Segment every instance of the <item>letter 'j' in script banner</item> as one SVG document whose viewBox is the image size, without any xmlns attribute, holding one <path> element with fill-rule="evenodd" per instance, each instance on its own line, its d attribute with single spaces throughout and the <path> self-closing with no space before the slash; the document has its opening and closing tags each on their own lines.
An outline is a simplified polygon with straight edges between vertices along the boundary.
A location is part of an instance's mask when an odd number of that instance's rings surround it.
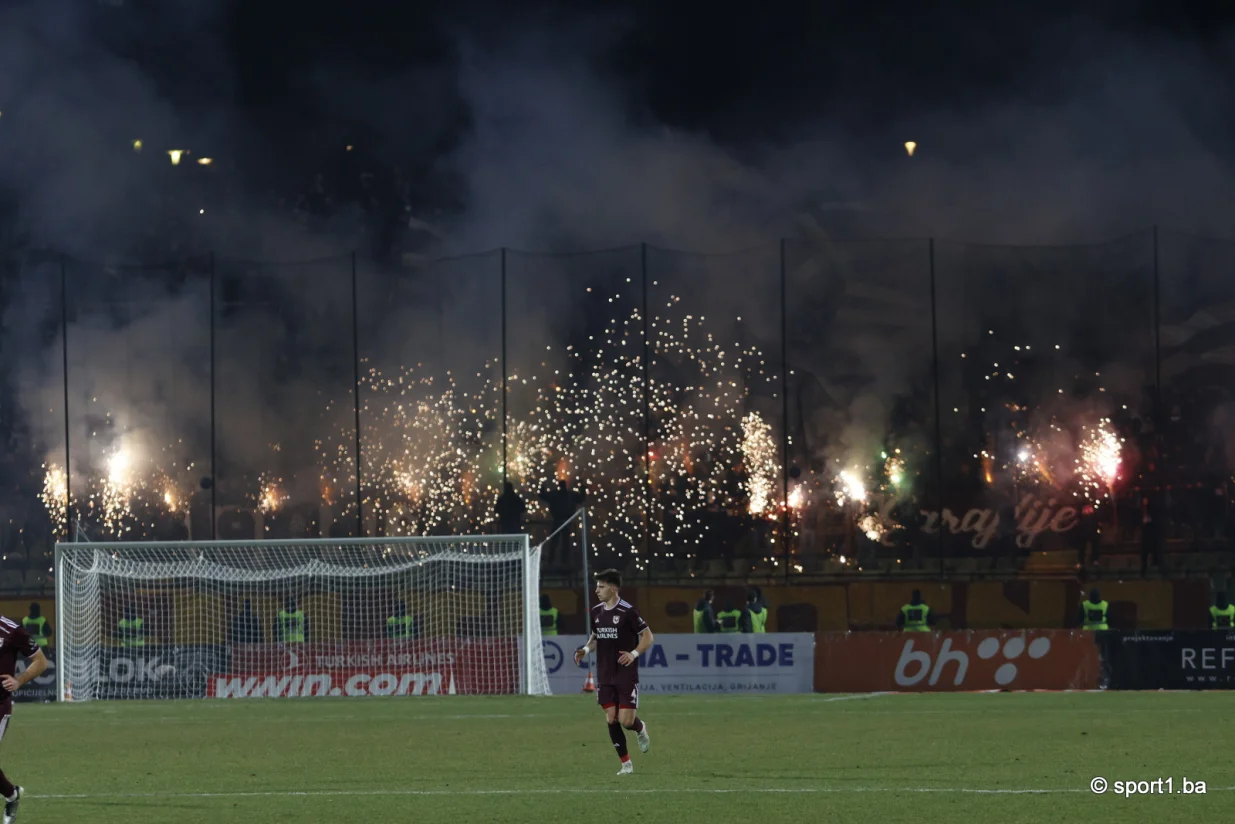
<svg viewBox="0 0 1235 824">
<path fill-rule="evenodd" d="M 999 631 L 1001 630 L 947 632 L 906 632 L 818 633 L 816 651 L 816 688 L 823 692 L 885 692 L 1012 690 L 1073 690 L 1096 689 L 1099 685 L 1100 662 L 1093 632 L 1058 630 Z"/>
<path fill-rule="evenodd" d="M 814 633 L 768 633 L 764 634 L 701 634 L 657 635 L 655 644 L 640 658 L 639 687 L 641 695 L 668 694 L 779 693 L 808 693 L 814 691 Z M 579 693 L 586 679 L 587 665 L 575 666 L 572 653 L 587 641 L 587 635 L 545 636 L 543 643 L 551 690 L 554 695 Z"/>
</svg>

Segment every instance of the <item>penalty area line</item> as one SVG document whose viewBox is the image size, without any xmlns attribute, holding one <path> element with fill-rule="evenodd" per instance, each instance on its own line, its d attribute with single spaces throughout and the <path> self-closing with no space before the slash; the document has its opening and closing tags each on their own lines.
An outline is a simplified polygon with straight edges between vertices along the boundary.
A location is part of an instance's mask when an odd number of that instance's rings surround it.
<svg viewBox="0 0 1235 824">
<path fill-rule="evenodd" d="M 412 796 L 532 796 L 568 794 L 621 794 L 625 795 L 686 794 L 861 794 L 868 793 L 891 794 L 899 793 L 1007 795 L 1093 794 L 1089 788 L 978 788 L 952 787 L 764 787 L 730 788 L 632 788 L 616 785 L 611 788 L 580 788 L 444 789 L 422 789 L 400 788 L 364 790 L 346 790 L 183 792 L 33 794 L 22 796 L 34 800 L 69 800 L 213 798 Z M 1235 787 L 1214 787 L 1206 791 L 1235 791 Z"/>
</svg>

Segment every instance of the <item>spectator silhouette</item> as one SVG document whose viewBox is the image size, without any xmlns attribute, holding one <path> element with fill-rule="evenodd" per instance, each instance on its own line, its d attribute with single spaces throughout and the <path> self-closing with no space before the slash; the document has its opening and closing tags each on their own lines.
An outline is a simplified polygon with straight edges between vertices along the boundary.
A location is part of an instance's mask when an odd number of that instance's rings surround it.
<svg viewBox="0 0 1235 824">
<path fill-rule="evenodd" d="M 567 530 L 563 528 L 586 498 L 584 493 L 570 489 L 566 480 L 560 480 L 556 489 L 544 488 L 538 497 L 548 506 L 552 524 L 547 563 L 558 566 L 566 566 L 566 545 Z"/>
<path fill-rule="evenodd" d="M 495 507 L 495 511 L 499 519 L 500 533 L 509 535 L 518 534 L 523 531 L 523 518 L 526 511 L 526 505 L 523 499 L 515 490 L 511 482 L 505 482 L 504 490 L 498 498 Z"/>
</svg>

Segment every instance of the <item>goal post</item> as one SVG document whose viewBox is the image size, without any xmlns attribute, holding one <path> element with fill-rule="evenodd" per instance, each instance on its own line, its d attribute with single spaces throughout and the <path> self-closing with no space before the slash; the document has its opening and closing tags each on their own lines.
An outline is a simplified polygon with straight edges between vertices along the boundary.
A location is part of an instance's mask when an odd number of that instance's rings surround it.
<svg viewBox="0 0 1235 824">
<path fill-rule="evenodd" d="M 540 550 L 524 535 L 473 536 L 249 541 L 57 543 L 55 557 L 57 694 L 61 700 L 79 701 L 136 698 L 273 697 L 441 694 L 550 694 L 539 617 Z"/>
</svg>

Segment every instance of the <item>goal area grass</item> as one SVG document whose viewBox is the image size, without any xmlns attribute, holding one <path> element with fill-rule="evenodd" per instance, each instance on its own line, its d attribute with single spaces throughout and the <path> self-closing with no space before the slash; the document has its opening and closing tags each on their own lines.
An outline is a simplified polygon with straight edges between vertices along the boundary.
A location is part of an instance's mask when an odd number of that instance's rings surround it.
<svg viewBox="0 0 1235 824">
<path fill-rule="evenodd" d="M 1105 822 L 1226 820 L 1235 797 L 1235 768 L 1226 749 L 1235 731 L 1235 695 L 1202 693 L 1081 693 L 649 697 L 642 704 L 653 746 L 643 755 L 628 732 L 636 774 L 617 777 L 618 761 L 594 696 L 522 697 L 327 698 L 18 704 L 0 751 L 0 766 L 27 791 L 19 820 L 27 823 L 84 821 L 94 824 L 345 821 L 366 822 L 576 822 L 596 819 L 650 822 L 958 821 Z M 1117 796 L 1115 782 L 1172 779 L 1174 794 Z M 1183 779 L 1206 782 L 1206 794 L 1183 794 Z M 1099 775 L 1111 783 L 1105 795 L 1094 795 L 1089 785 Z"/>
</svg>

